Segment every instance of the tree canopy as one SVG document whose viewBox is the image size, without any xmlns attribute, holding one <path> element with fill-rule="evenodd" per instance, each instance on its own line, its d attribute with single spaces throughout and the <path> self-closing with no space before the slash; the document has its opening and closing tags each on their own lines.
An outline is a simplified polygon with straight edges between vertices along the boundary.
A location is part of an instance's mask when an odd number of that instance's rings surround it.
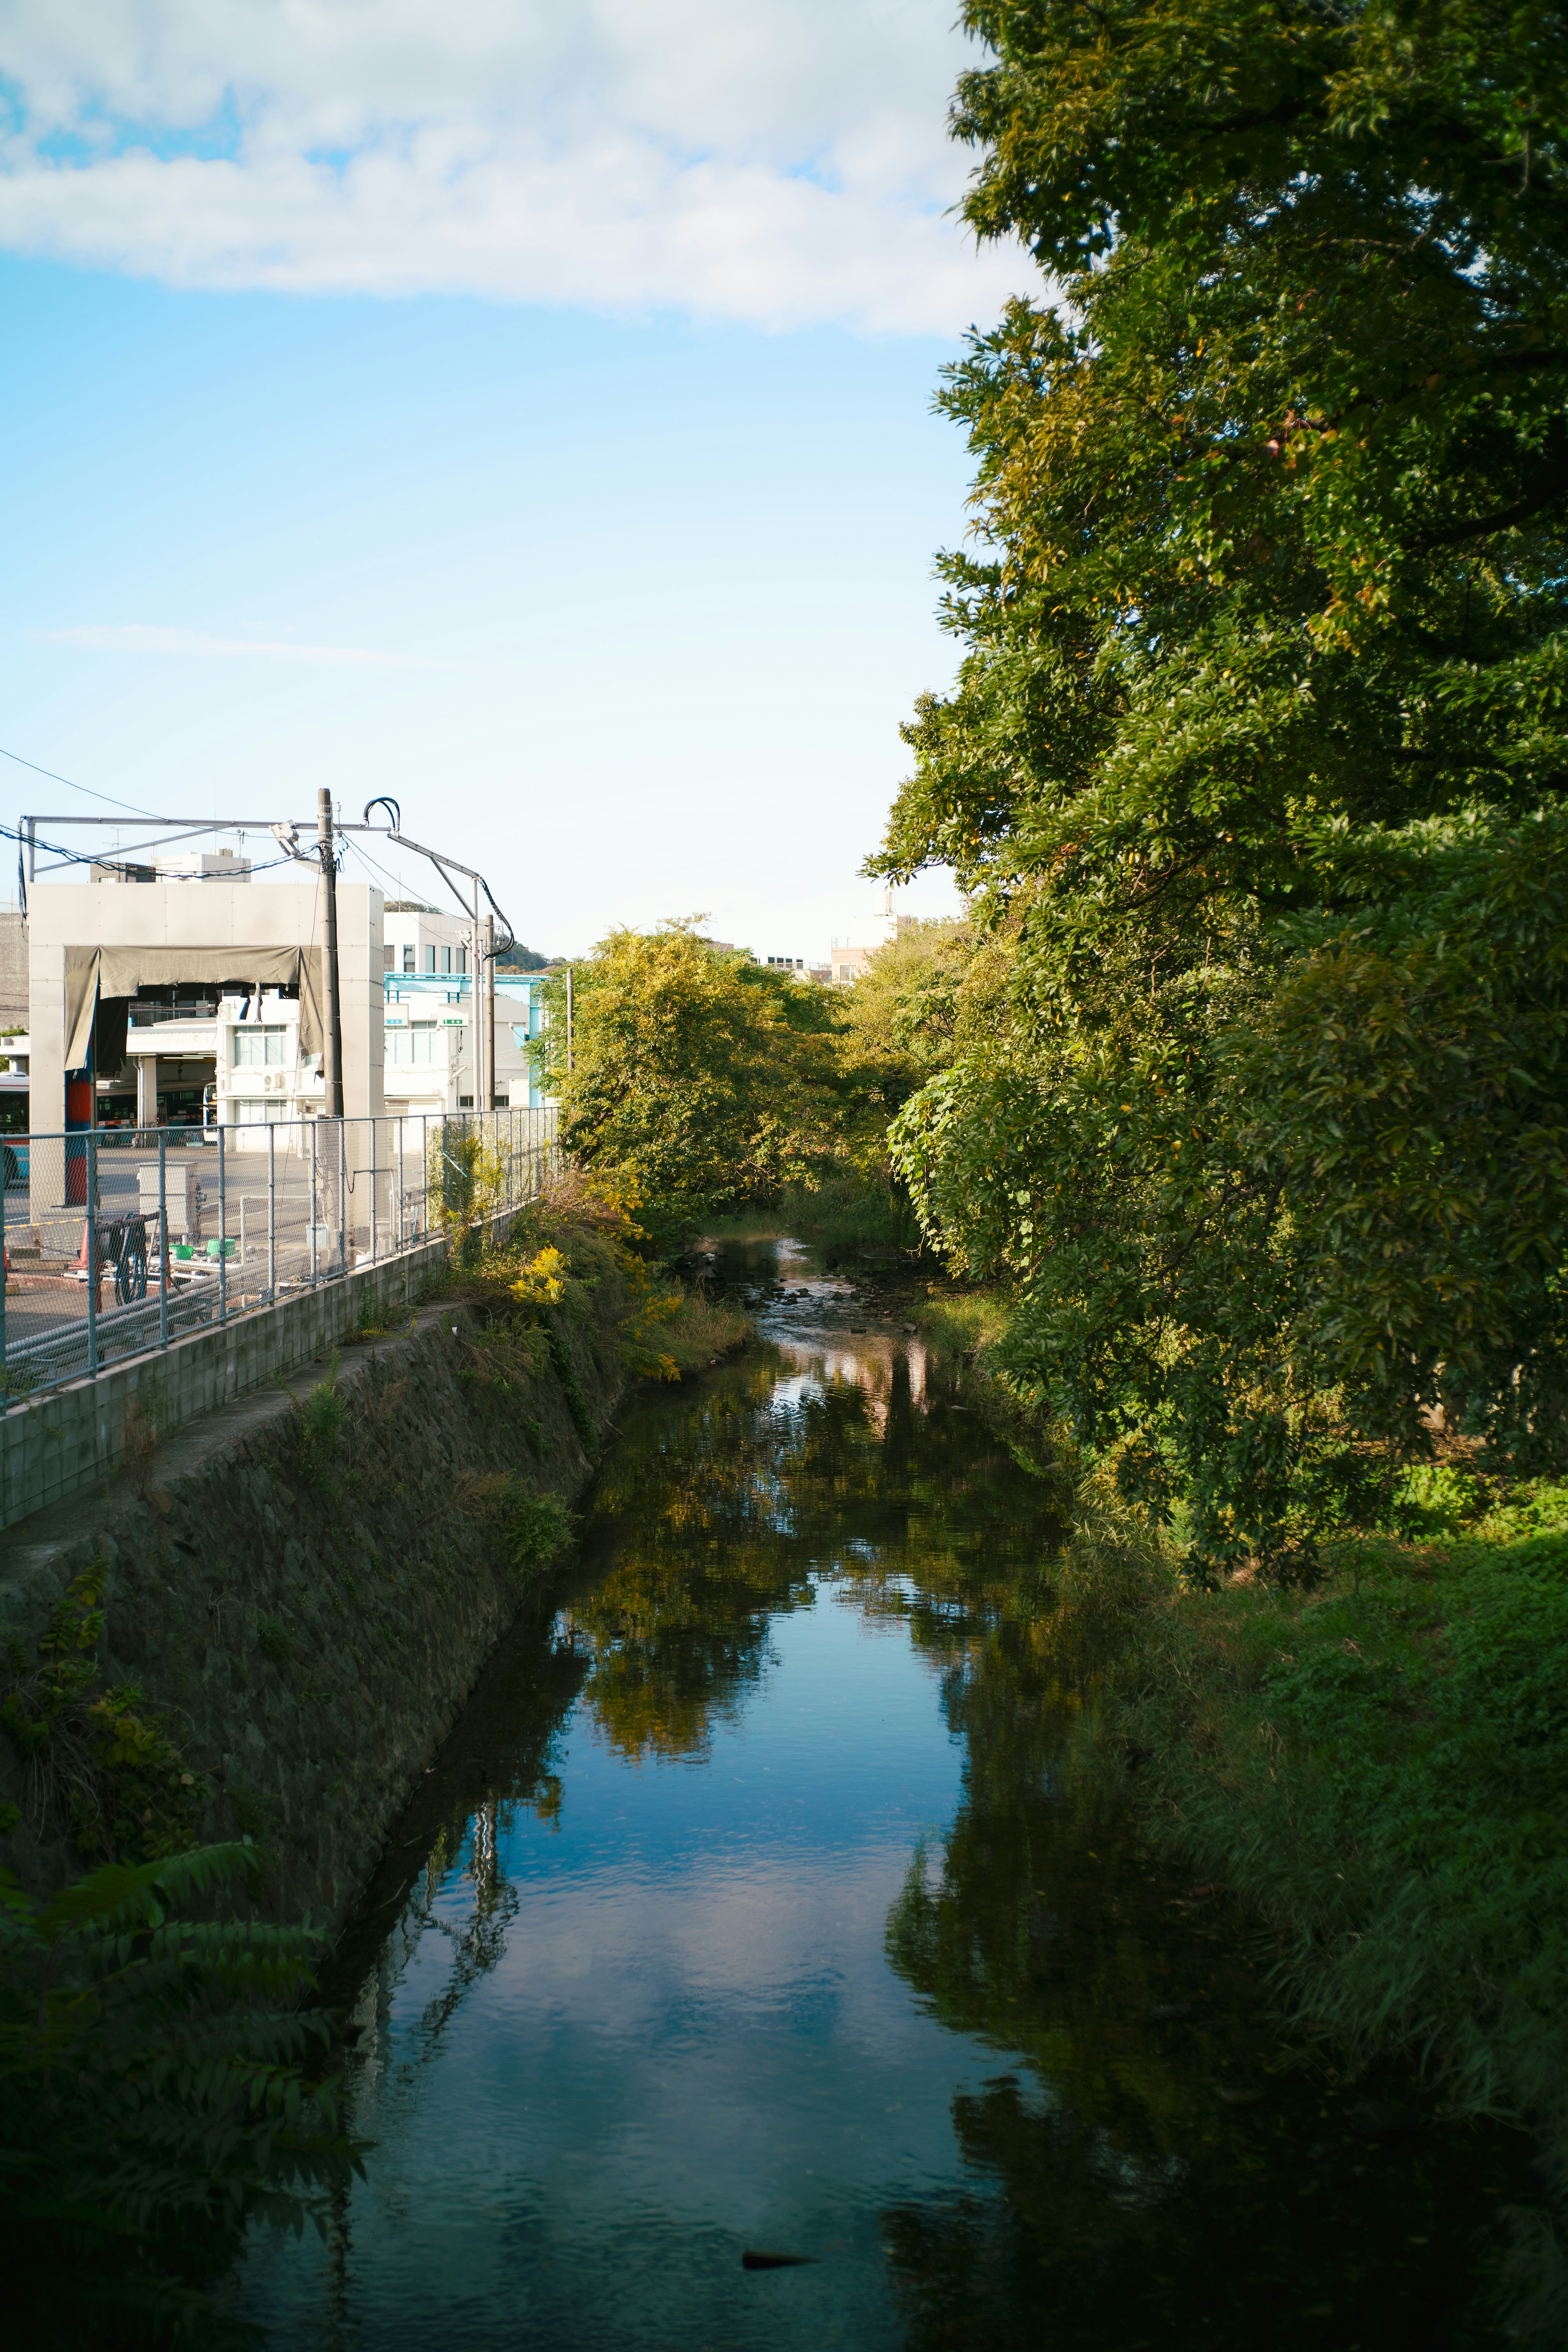
<svg viewBox="0 0 1568 2352">
<path fill-rule="evenodd" d="M 1012 955 L 1007 1016 L 910 1100 L 895 1147 L 932 1230 L 969 1265 L 1006 1270 L 1021 1290 L 1014 1360 L 1085 1439 L 1121 1446 L 1126 1480 L 1161 1500 L 1184 1492 L 1212 1554 L 1289 1558 L 1304 1526 L 1359 1509 L 1387 1465 L 1458 1427 L 1531 1461 L 1562 1458 L 1567 1429 L 1557 1328 L 1568 1110 L 1561 1058 L 1568 469 L 1568 199 L 1563 145 L 1568 29 L 1558 7 L 1279 5 L 1279 0 L 974 0 L 964 18 L 994 57 L 960 84 L 953 128 L 980 152 L 965 211 L 981 236 L 1022 235 L 1051 281 L 972 342 L 941 396 L 976 456 L 973 547 L 943 558 L 946 622 L 965 647 L 954 691 L 923 700 L 906 732 L 915 761 L 871 870 L 895 879 L 945 862 Z"/>
<path fill-rule="evenodd" d="M 552 983 L 547 1079 L 562 1104 L 562 1142 L 584 1165 L 614 1173 L 647 1203 L 657 1223 L 689 1221 L 771 1194 L 784 1181 L 805 1173 L 831 1146 L 840 1111 L 834 1017 L 826 996 L 740 952 L 715 949 L 688 922 L 670 922 L 653 934 L 617 929 L 574 969 L 572 1057 L 568 1066 L 563 981 Z"/>
</svg>

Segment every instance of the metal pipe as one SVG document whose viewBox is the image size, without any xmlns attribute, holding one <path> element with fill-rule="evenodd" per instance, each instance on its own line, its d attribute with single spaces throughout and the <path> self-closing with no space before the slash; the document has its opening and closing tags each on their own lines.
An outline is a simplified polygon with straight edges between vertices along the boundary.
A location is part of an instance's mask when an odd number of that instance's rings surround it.
<svg viewBox="0 0 1568 2352">
<path fill-rule="evenodd" d="M 318 841 L 324 888 L 325 950 L 327 968 L 328 1014 L 322 1056 L 326 1116 L 341 1119 L 343 1116 L 342 1053 L 336 889 L 336 861 L 333 846 L 331 790 L 322 787 L 318 795 Z"/>
<path fill-rule="evenodd" d="M 275 1148 L 276 1126 L 268 1124 L 268 1289 L 269 1300 L 276 1297 L 276 1181 Z"/>
<path fill-rule="evenodd" d="M 161 1129 L 158 1133 L 159 1157 L 159 1202 L 158 1216 L 160 1267 L 160 1345 L 166 1349 L 169 1339 L 169 1258 L 170 1249 L 167 1206 L 166 1174 L 167 1133 Z"/>
<path fill-rule="evenodd" d="M 218 1257 L 220 1287 L 219 1323 L 226 1323 L 226 1181 L 225 1139 L 225 1127 L 220 1122 L 217 1131 L 219 1184 L 219 1248 Z"/>
<path fill-rule="evenodd" d="M 319 1212 L 318 1122 L 312 1121 L 310 1125 L 310 1280 L 313 1288 L 318 1280 L 318 1232 Z"/>
<path fill-rule="evenodd" d="M 484 954 L 486 1026 L 486 1108 L 495 1108 L 496 1080 L 495 979 L 494 918 L 487 914 L 484 919 Z"/>
<path fill-rule="evenodd" d="M 99 1301 L 98 1297 L 97 1160 L 96 1129 L 89 1127 L 87 1136 L 88 1162 L 86 1219 L 88 1275 L 89 1371 L 93 1375 L 99 1369 L 98 1339 Z"/>
</svg>

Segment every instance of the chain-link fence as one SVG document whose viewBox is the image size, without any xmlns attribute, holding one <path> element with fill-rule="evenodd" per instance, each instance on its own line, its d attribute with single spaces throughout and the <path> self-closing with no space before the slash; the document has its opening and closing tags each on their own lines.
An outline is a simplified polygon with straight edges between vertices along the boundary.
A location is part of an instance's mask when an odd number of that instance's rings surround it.
<svg viewBox="0 0 1568 2352">
<path fill-rule="evenodd" d="M 129 1356 L 159 1349 L 194 1329 L 250 1313 L 443 1234 L 460 1243 L 492 1218 L 537 1196 L 559 1163 L 554 1110 L 134 1129 L 108 1129 L 4 1138 L 5 1276 L 0 1308 L 0 1386 L 8 1399 L 37 1393 Z"/>
</svg>

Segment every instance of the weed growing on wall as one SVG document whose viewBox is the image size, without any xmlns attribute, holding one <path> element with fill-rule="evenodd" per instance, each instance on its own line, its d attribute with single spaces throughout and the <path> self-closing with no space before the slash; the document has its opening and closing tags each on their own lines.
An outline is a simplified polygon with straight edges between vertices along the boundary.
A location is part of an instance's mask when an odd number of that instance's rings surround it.
<svg viewBox="0 0 1568 2352">
<path fill-rule="evenodd" d="M 312 1386 L 303 1402 L 297 1407 L 300 1450 L 307 1477 L 321 1492 L 331 1494 L 336 1490 L 330 1475 L 330 1463 L 346 1422 L 347 1407 L 337 1387 L 339 1360 L 335 1350 L 331 1357 L 326 1380 Z"/>
<path fill-rule="evenodd" d="M 207 1783 L 189 1769 L 163 1715 L 148 1709 L 134 1681 L 104 1686 L 98 1654 L 104 1622 L 101 1600 L 108 1565 L 100 1557 L 75 1580 L 55 1609 L 31 1665 L 22 1644 L 13 1638 L 7 1657 L 14 1679 L 0 1696 L 0 1721 L 26 1764 L 26 1802 L 37 1835 L 45 1835 L 58 1809 L 76 1851 L 86 1860 L 153 1861 L 191 1845 L 211 1790 Z"/>
</svg>

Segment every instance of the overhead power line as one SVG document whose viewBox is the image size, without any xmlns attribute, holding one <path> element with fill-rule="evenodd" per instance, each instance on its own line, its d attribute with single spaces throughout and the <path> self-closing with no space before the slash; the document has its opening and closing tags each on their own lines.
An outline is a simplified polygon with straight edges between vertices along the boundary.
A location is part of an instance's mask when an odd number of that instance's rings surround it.
<svg viewBox="0 0 1568 2352">
<path fill-rule="evenodd" d="M 58 782 L 69 788 L 139 816 L 147 817 L 152 814 L 87 786 L 48 770 L 1 746 L 0 755 L 52 781 Z"/>
</svg>

